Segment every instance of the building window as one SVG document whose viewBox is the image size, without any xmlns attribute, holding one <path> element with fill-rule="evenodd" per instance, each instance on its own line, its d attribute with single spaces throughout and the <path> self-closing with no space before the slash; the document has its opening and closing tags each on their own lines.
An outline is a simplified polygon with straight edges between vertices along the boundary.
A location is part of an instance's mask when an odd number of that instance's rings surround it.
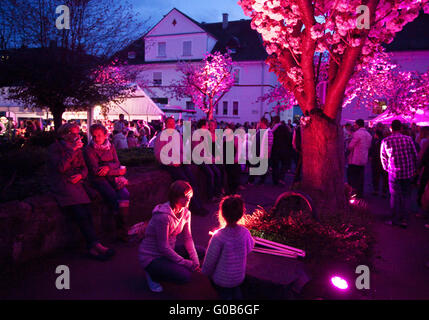
<svg viewBox="0 0 429 320">
<path fill-rule="evenodd" d="M 240 72 L 240 70 L 238 69 L 234 69 L 233 71 L 234 79 L 234 83 L 235 85 L 239 84 Z"/>
<path fill-rule="evenodd" d="M 183 44 L 183 56 L 191 56 L 192 46 L 192 41 L 184 41 Z"/>
<path fill-rule="evenodd" d="M 228 113 L 228 103 L 229 102 L 225 101 L 223 103 L 223 115 L 227 115 Z"/>
<path fill-rule="evenodd" d="M 162 73 L 160 72 L 154 72 L 153 75 L 153 84 L 154 86 L 158 86 L 162 85 Z"/>
<path fill-rule="evenodd" d="M 135 59 L 136 57 L 136 52 L 132 51 L 129 51 L 128 54 L 128 59 Z"/>
<path fill-rule="evenodd" d="M 168 98 L 162 98 L 152 97 L 152 99 L 151 97 L 152 101 L 159 105 L 164 105 L 168 104 Z"/>
<path fill-rule="evenodd" d="M 233 104 L 233 115 L 239 116 L 238 115 L 238 108 L 239 104 L 238 101 L 234 101 Z"/>
<path fill-rule="evenodd" d="M 195 110 L 195 105 L 193 101 L 186 101 L 186 109 L 189 110 Z"/>
<path fill-rule="evenodd" d="M 158 57 L 166 57 L 166 42 L 158 42 Z"/>
</svg>

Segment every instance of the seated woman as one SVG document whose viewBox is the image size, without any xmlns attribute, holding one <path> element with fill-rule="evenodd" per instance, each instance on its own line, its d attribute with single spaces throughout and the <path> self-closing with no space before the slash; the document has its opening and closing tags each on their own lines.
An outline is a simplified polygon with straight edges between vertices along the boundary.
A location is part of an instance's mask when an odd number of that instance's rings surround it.
<svg viewBox="0 0 429 320">
<path fill-rule="evenodd" d="M 118 239 L 124 241 L 128 241 L 128 225 L 129 193 L 126 187 L 127 181 L 123 176 L 126 174 L 126 168 L 120 165 L 115 148 L 107 138 L 107 130 L 102 124 L 95 124 L 90 127 L 90 132 L 92 139 L 85 150 L 85 155 L 89 171 L 89 177 L 92 184 L 100 193 L 111 209 L 114 215 L 118 231 Z"/>
<path fill-rule="evenodd" d="M 145 232 L 145 237 L 142 241 L 139 248 L 139 260 L 142 266 L 145 270 L 149 288 L 154 292 L 160 292 L 163 290 L 160 284 L 152 280 L 153 277 L 156 281 L 168 281 L 182 283 L 189 282 L 192 272 L 198 270 L 200 266 L 199 257 L 202 259 L 205 252 L 204 248 L 199 247 L 195 248 L 191 232 L 191 213 L 188 207 L 193 194 L 192 187 L 186 181 L 178 180 L 173 183 L 170 187 L 168 197 L 169 201 L 165 203 L 157 205 L 154 209 L 150 220 Z M 183 232 L 184 234 L 184 245 L 176 246 L 176 236 Z"/>
<path fill-rule="evenodd" d="M 49 154 L 48 167 L 51 184 L 51 189 L 59 204 L 76 222 L 85 238 L 90 256 L 98 260 L 107 260 L 114 254 L 114 250 L 104 247 L 99 241 L 95 233 L 91 213 L 87 205 L 91 202 L 83 186 L 82 182 L 87 176 L 88 170 L 83 157 L 82 148 L 83 144 L 80 139 L 79 132 L 79 126 L 76 124 L 64 124 L 58 130 L 59 139 L 49 147 Z"/>
</svg>

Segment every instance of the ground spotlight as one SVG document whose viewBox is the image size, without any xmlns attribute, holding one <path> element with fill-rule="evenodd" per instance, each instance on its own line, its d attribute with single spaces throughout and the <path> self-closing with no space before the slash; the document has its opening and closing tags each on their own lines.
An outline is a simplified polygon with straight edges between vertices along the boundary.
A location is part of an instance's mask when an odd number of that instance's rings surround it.
<svg viewBox="0 0 429 320">
<path fill-rule="evenodd" d="M 331 278 L 331 284 L 336 288 L 342 290 L 347 290 L 349 286 L 348 287 L 348 282 L 343 278 L 339 276 L 334 276 L 332 277 Z"/>
</svg>

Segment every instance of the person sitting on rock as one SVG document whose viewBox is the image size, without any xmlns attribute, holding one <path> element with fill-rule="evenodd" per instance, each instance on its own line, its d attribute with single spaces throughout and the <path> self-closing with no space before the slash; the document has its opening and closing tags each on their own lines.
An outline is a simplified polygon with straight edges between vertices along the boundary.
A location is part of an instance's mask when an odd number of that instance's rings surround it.
<svg viewBox="0 0 429 320">
<path fill-rule="evenodd" d="M 54 195 L 60 207 L 62 207 L 67 214 L 71 215 L 72 219 L 76 222 L 85 238 L 90 257 L 102 261 L 107 260 L 114 255 L 114 251 L 102 245 L 96 235 L 93 224 L 91 213 L 88 206 L 91 201 L 86 192 L 82 182 L 87 176 L 88 170 L 83 157 L 82 148 L 83 144 L 80 139 L 79 132 L 79 126 L 76 124 L 71 124 L 67 123 L 62 125 L 58 130 L 59 139 L 49 147 L 49 155 L 48 166 L 51 188 Z"/>
<path fill-rule="evenodd" d="M 126 168 L 120 164 L 115 147 L 111 144 L 107 138 L 107 130 L 102 124 L 95 124 L 90 127 L 90 133 L 92 137 L 91 141 L 85 149 L 85 156 L 89 171 L 89 179 L 96 190 L 98 190 L 113 212 L 118 231 L 118 239 L 124 241 L 128 241 L 128 231 L 129 193 L 126 187 L 128 181 L 123 177 L 126 173 Z"/>
<path fill-rule="evenodd" d="M 141 266 L 145 269 L 148 285 L 151 291 L 156 292 L 161 292 L 164 288 L 157 281 L 164 281 L 180 283 L 185 283 L 190 281 L 192 272 L 199 270 L 200 263 L 199 258 L 204 256 L 205 250 L 201 247 L 195 247 L 191 231 L 191 212 L 188 208 L 193 194 L 193 190 L 191 186 L 187 181 L 179 180 L 172 183 L 170 187 L 168 197 L 169 201 L 165 203 L 157 205 L 152 212 L 152 216 L 145 231 L 145 236 L 139 247 L 139 259 Z M 184 245 L 176 246 L 176 237 L 183 232 Z"/>
</svg>

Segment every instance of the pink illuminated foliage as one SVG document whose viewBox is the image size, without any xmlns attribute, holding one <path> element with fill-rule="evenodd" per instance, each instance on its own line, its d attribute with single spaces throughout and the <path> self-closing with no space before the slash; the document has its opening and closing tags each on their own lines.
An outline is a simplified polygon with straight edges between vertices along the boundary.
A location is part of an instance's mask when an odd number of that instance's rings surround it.
<svg viewBox="0 0 429 320">
<path fill-rule="evenodd" d="M 228 54 L 222 54 L 217 52 L 206 55 L 201 63 L 179 62 L 176 69 L 182 74 L 182 78 L 178 81 L 173 81 L 167 89 L 171 95 L 178 99 L 190 97 L 196 106 L 206 113 L 208 119 L 212 119 L 214 109 L 217 105 L 222 97 L 229 91 L 234 84 L 234 72 L 233 70 L 234 64 L 231 58 Z"/>
<path fill-rule="evenodd" d="M 429 109 L 429 71 L 422 73 L 401 70 L 401 67 L 391 62 L 390 56 L 386 53 L 377 53 L 369 65 L 364 67 L 353 75 L 349 82 L 346 92 L 346 98 L 344 102 L 344 107 L 355 99 L 358 106 L 371 107 L 380 100 L 384 100 L 390 113 L 411 115 L 416 113 L 420 109 Z"/>
<path fill-rule="evenodd" d="M 408 23 L 412 21 L 418 16 L 421 9 L 429 13 L 429 0 L 407 0 L 403 1 L 385 0 L 313 0 L 242 0 L 238 2 L 246 15 L 252 18 L 251 26 L 261 34 L 266 50 L 269 55 L 266 61 L 270 67 L 270 70 L 275 72 L 282 86 L 292 93 L 305 113 L 317 108 L 322 109 L 327 118 L 338 119 L 337 114 L 341 111 L 342 99 L 348 82 L 354 72 L 367 65 L 381 49 L 380 43 L 389 43 L 393 41 L 395 35 Z M 328 79 L 329 83 L 325 104 L 319 105 L 317 98 L 316 86 L 319 80 L 316 79 L 314 57 L 318 52 L 330 54 L 327 61 Z M 357 22 L 362 20 L 362 12 L 356 9 L 362 5 L 366 5 L 369 10 L 369 18 L 370 29 L 358 28 Z"/>
</svg>

